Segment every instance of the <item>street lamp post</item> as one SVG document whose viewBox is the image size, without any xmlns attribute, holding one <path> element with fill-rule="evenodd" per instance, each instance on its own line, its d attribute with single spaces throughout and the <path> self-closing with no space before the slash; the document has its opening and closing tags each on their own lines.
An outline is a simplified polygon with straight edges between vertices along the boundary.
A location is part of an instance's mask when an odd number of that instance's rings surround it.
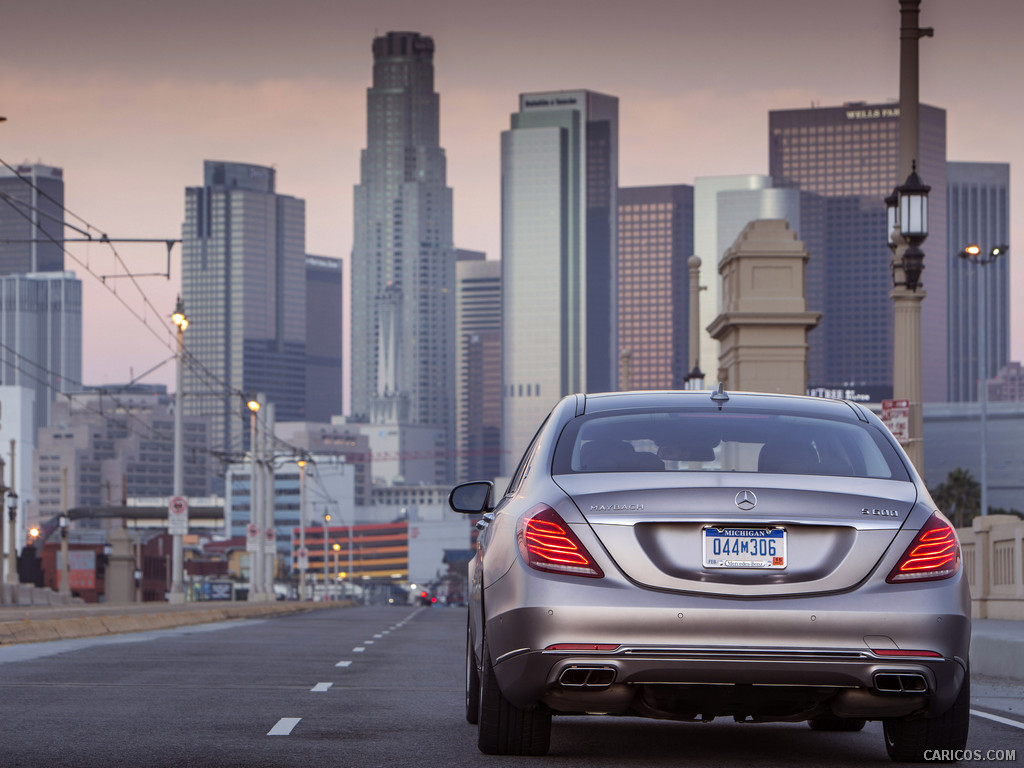
<svg viewBox="0 0 1024 768">
<path fill-rule="evenodd" d="M 689 282 L 689 357 L 694 360 L 693 369 L 686 374 L 683 381 L 684 389 L 689 390 L 703 390 L 705 385 L 705 375 L 699 368 L 699 345 L 700 341 L 699 326 L 699 299 L 702 288 L 699 284 L 699 272 L 702 261 L 698 256 L 693 255 L 688 258 Z"/>
<path fill-rule="evenodd" d="M 16 540 L 18 494 L 10 489 L 8 497 L 9 531 L 10 550 L 8 566 L 8 583 L 17 584 L 19 580 L 17 566 L 17 538 Z M 13 463 L 12 465 L 12 485 L 13 483 Z"/>
<path fill-rule="evenodd" d="M 275 404 L 264 399 L 265 404 L 264 417 L 260 434 L 261 442 L 259 453 L 262 459 L 261 470 L 261 477 L 263 484 L 260 494 L 264 534 L 262 541 L 264 546 L 263 559 L 263 590 L 267 600 L 275 600 L 274 582 L 276 575 L 277 549 L 276 536 L 276 499 L 274 457 Z"/>
<path fill-rule="evenodd" d="M 250 526 L 255 527 L 256 535 L 250 554 L 250 599 L 261 600 L 263 593 L 262 582 L 263 548 L 263 539 L 264 535 L 259 504 L 261 484 L 259 480 L 259 462 L 257 454 L 258 446 L 257 434 L 258 426 L 258 413 L 261 407 L 261 401 L 256 397 L 252 397 L 246 402 L 250 412 Z"/>
<path fill-rule="evenodd" d="M 328 558 L 329 536 L 329 525 L 331 518 L 330 513 L 325 513 L 323 517 L 323 579 L 324 594 L 323 599 L 327 600 L 327 588 L 329 575 L 328 572 Z"/>
<path fill-rule="evenodd" d="M 893 397 L 909 402 L 908 434 L 904 448 L 917 470 L 923 473 L 923 400 L 921 306 L 926 294 L 921 288 L 920 276 L 924 266 L 924 253 L 920 247 L 927 236 L 927 195 L 930 188 L 922 183 L 916 168 L 919 140 L 919 83 L 918 50 L 920 37 L 933 35 L 933 29 L 918 27 L 920 0 L 899 0 L 901 17 L 900 36 L 900 105 L 898 178 L 907 180 L 886 201 L 890 230 L 887 237 L 895 255 L 892 263 L 893 289 L 890 295 L 894 304 L 893 352 Z"/>
<path fill-rule="evenodd" d="M 299 505 L 300 540 L 299 561 L 300 578 L 299 583 L 299 594 L 300 600 L 306 600 L 306 583 L 308 564 L 308 553 L 305 540 L 305 491 L 307 462 L 304 458 L 297 461 L 300 472 Z"/>
<path fill-rule="evenodd" d="M 335 571 L 332 589 L 332 593 L 337 592 L 340 579 L 339 556 L 340 548 L 341 548 L 339 543 L 334 543 L 332 547 L 334 554 L 334 571 Z"/>
<path fill-rule="evenodd" d="M 174 443 L 172 497 L 184 496 L 183 407 L 184 332 L 188 326 L 189 322 L 184 312 L 183 301 L 179 295 L 171 320 L 177 328 L 176 381 L 176 393 L 174 423 Z M 172 561 L 172 580 L 169 601 L 173 603 L 182 603 L 185 599 L 183 583 L 183 535 L 177 532 L 171 535 L 173 540 Z"/>
<path fill-rule="evenodd" d="M 17 564 L 17 516 L 18 495 L 15 491 L 16 480 L 15 463 L 15 441 L 13 438 L 10 442 L 10 483 L 6 488 L 8 499 L 8 527 L 9 555 L 6 581 L 11 584 L 19 584 L 19 578 Z M 0 484 L 2 484 L 2 478 L 0 478 Z"/>
<path fill-rule="evenodd" d="M 989 377 L 987 323 L 985 310 L 988 287 L 987 270 L 980 269 L 990 264 L 1009 250 L 1007 245 L 994 246 L 986 255 L 978 245 L 972 244 L 959 253 L 960 257 L 966 259 L 977 267 L 975 274 L 979 344 L 978 361 L 978 378 L 980 413 L 980 477 L 981 503 L 980 514 L 984 516 L 988 514 L 987 453 L 987 384 Z"/>
</svg>

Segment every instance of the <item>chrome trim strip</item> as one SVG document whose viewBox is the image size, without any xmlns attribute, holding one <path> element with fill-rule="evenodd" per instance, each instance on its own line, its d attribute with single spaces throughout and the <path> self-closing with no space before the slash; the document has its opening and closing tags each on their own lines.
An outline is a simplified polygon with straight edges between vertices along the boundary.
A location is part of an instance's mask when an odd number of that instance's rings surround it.
<svg viewBox="0 0 1024 768">
<path fill-rule="evenodd" d="M 527 653 L 532 649 L 528 648 L 520 648 L 507 652 L 496 659 L 495 658 L 494 664 L 496 665 L 512 657 Z"/>
</svg>

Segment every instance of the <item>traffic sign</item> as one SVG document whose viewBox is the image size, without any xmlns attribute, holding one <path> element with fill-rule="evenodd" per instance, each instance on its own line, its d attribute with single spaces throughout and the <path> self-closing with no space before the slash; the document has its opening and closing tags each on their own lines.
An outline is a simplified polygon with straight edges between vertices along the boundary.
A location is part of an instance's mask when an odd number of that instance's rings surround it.
<svg viewBox="0 0 1024 768">
<path fill-rule="evenodd" d="M 246 529 L 246 551 L 250 553 L 254 553 L 259 551 L 259 528 L 256 524 L 250 523 Z"/>
<path fill-rule="evenodd" d="M 900 444 L 906 443 L 909 438 L 909 399 L 888 399 L 882 401 L 881 419 Z"/>
<path fill-rule="evenodd" d="M 173 535 L 184 535 L 188 533 L 189 524 L 188 511 L 188 501 L 183 497 L 179 496 L 175 496 L 170 499 L 168 506 L 168 532 Z"/>
</svg>

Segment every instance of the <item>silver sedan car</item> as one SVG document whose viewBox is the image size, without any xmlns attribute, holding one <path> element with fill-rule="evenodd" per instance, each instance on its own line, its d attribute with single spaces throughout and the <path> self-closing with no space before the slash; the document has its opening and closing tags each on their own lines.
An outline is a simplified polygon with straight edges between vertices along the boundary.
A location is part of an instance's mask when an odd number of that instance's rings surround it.
<svg viewBox="0 0 1024 768">
<path fill-rule="evenodd" d="M 471 580 L 466 663 L 466 718 L 478 726 L 478 747 L 487 754 L 544 754 L 549 749 L 552 715 L 613 715 L 704 721 L 726 716 L 740 722 L 806 721 L 817 730 L 856 731 L 868 720 L 883 721 L 886 749 L 895 761 L 923 760 L 932 751 L 965 748 L 969 717 L 970 596 L 956 535 L 902 450 L 877 417 L 857 403 L 794 396 L 715 392 L 641 392 L 570 396 L 561 400 L 541 426 L 501 496 L 488 481 L 456 485 L 448 500 L 454 511 L 482 516 Z"/>
</svg>

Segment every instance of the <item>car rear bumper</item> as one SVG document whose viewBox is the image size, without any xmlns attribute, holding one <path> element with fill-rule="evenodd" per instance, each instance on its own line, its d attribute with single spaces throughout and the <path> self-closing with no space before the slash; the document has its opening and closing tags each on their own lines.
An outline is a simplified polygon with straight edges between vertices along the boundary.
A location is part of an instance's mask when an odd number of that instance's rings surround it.
<svg viewBox="0 0 1024 768">
<path fill-rule="evenodd" d="M 532 574 L 517 575 L 516 568 L 489 590 L 486 630 L 497 679 L 505 697 L 520 707 L 544 701 L 558 710 L 561 699 L 567 701 L 564 711 L 591 711 L 586 701 L 615 700 L 595 705 L 592 711 L 613 711 L 615 702 L 636 695 L 630 687 L 671 686 L 736 686 L 818 689 L 834 713 L 847 717 L 891 717 L 923 712 L 935 716 L 952 706 L 966 673 L 970 636 L 969 601 L 957 579 L 928 591 L 882 586 L 834 596 L 749 600 L 692 595 L 672 595 L 609 583 L 583 590 L 567 582 L 564 602 L 556 600 L 563 590 L 549 579 L 537 593 L 549 598 L 542 604 L 530 604 Z M 503 610 L 503 593 L 518 597 Z"/>
</svg>

